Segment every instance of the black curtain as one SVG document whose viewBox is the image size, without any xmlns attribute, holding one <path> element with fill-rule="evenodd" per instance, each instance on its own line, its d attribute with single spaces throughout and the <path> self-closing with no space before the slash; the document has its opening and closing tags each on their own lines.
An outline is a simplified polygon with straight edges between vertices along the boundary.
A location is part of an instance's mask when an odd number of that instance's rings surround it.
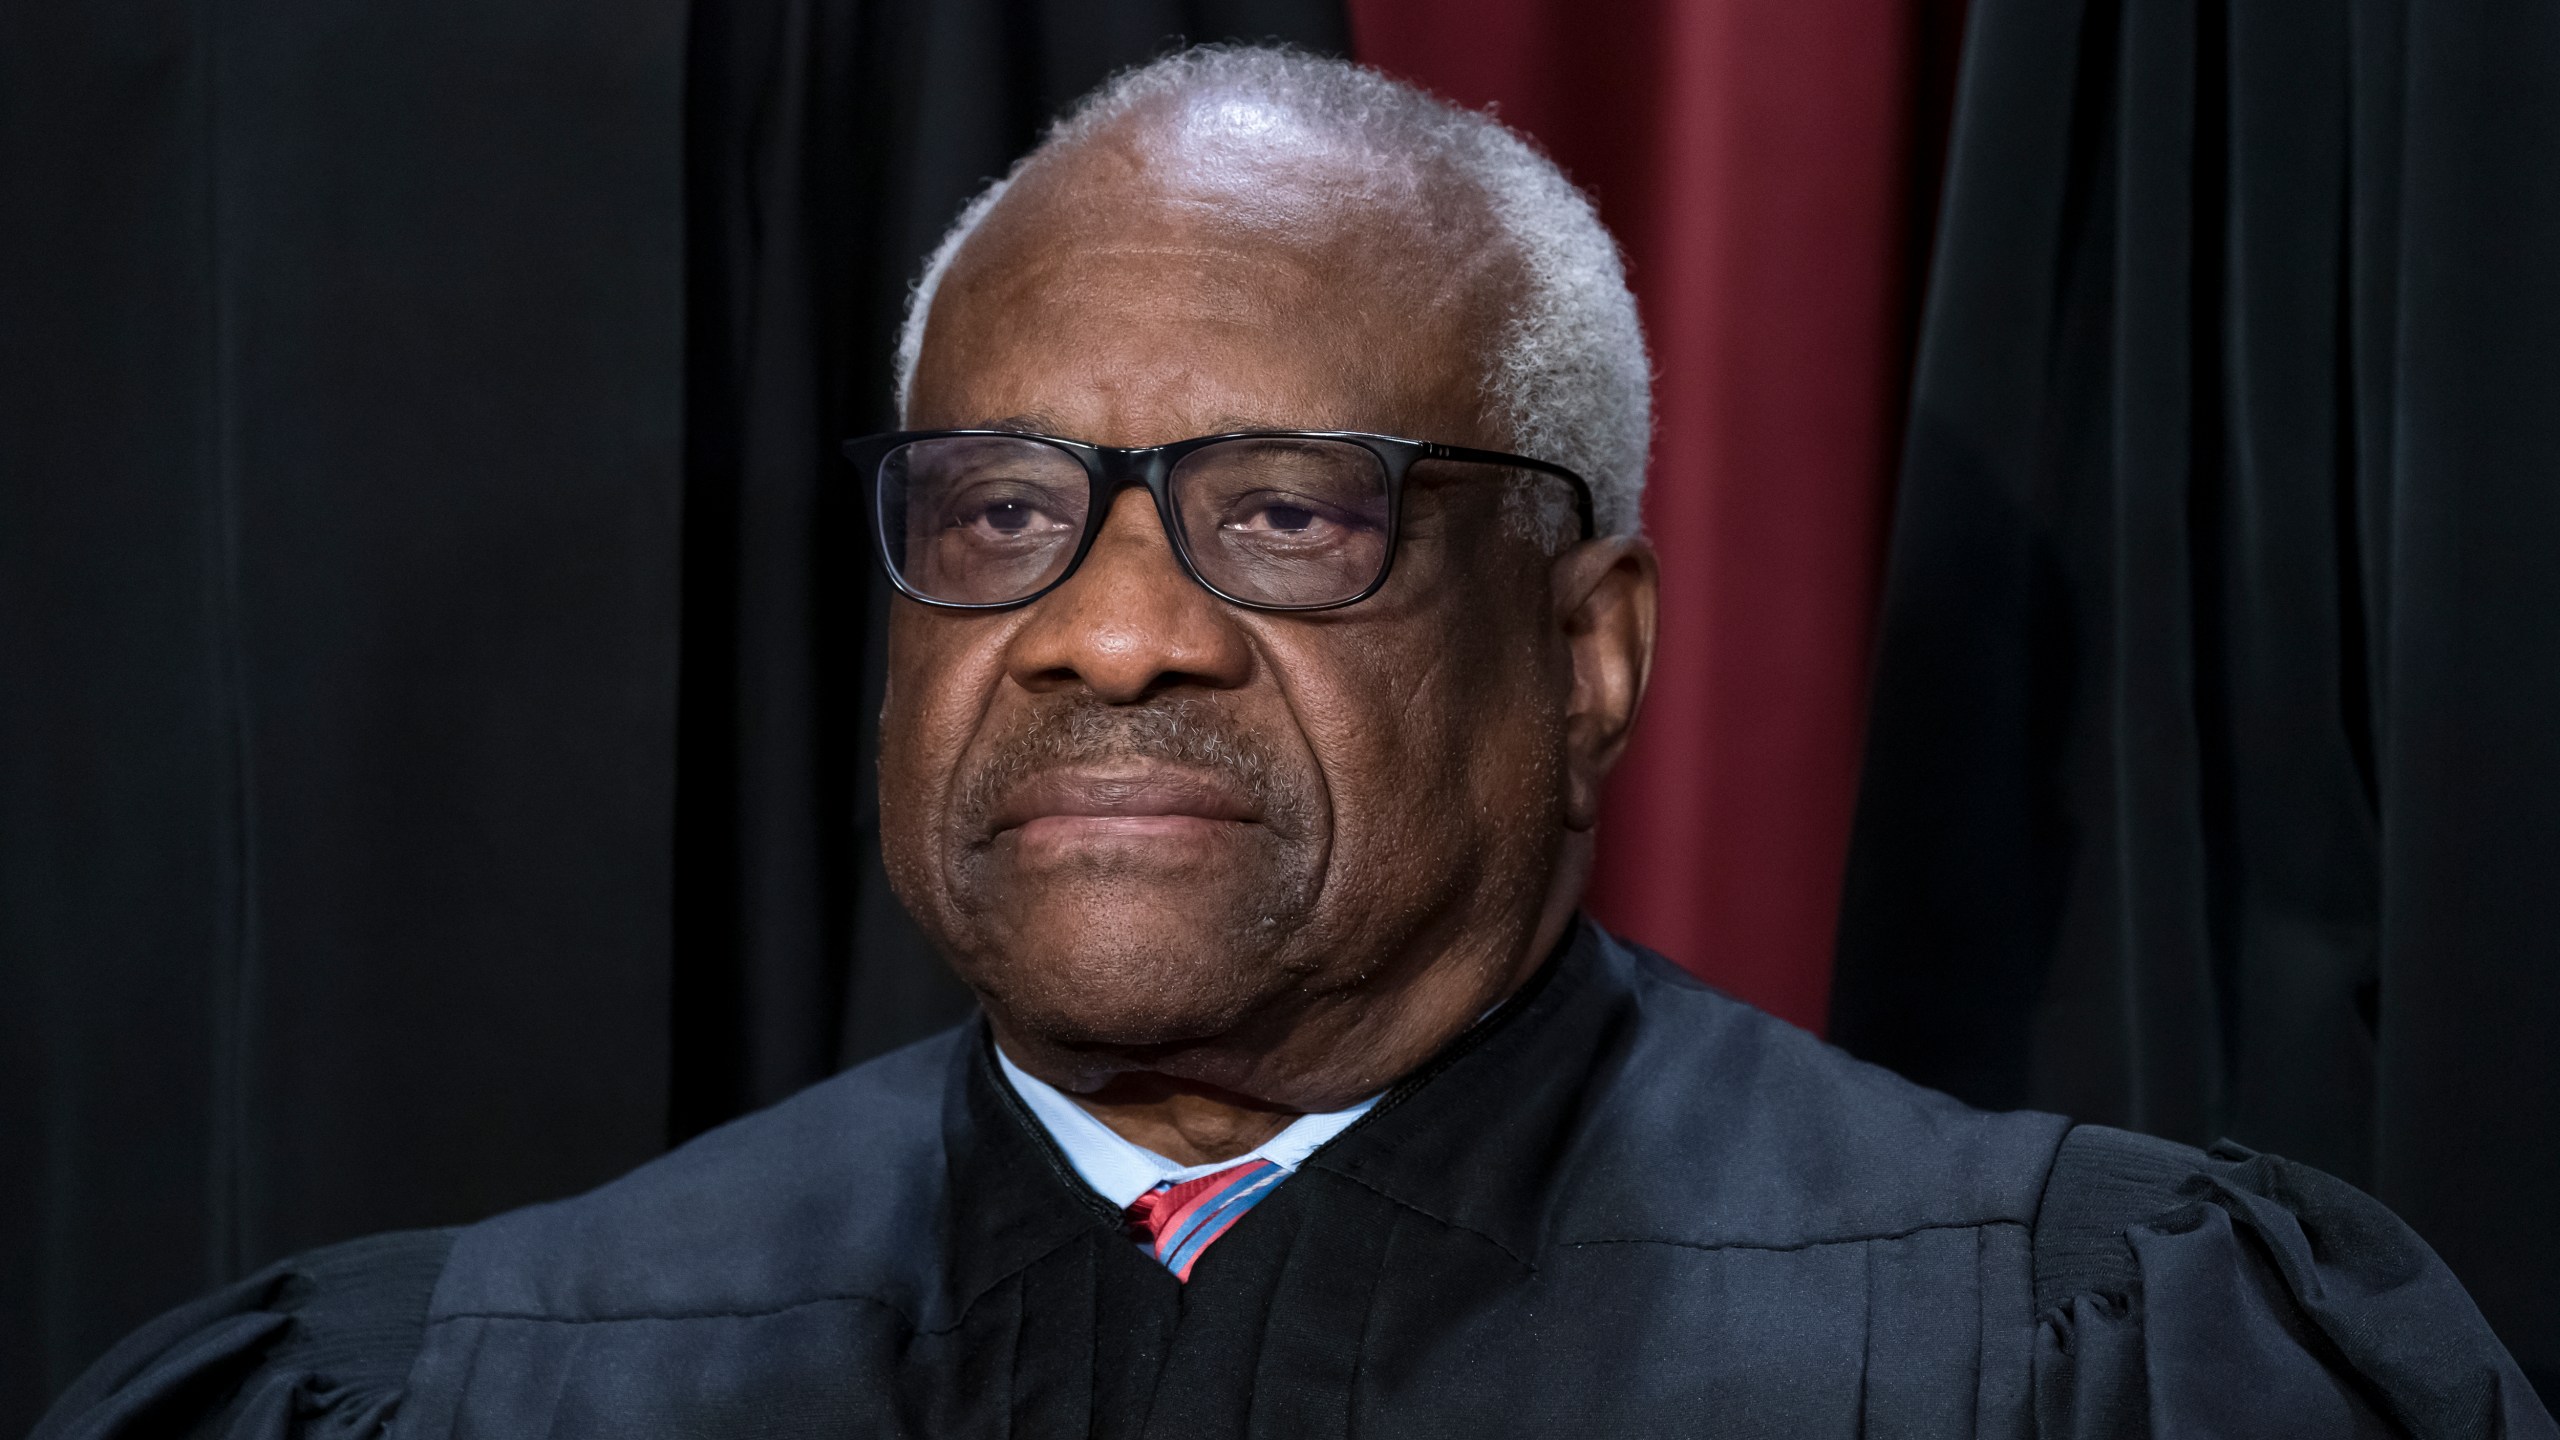
<svg viewBox="0 0 2560 1440">
<path fill-rule="evenodd" d="M 285 1252 L 386 1227 L 458 1222 L 602 1181 L 682 1136 L 945 1023 L 966 1004 L 885 895 L 868 822 L 879 600 L 831 441 L 887 422 L 890 338 L 908 279 L 961 197 L 1006 166 L 1063 100 L 1179 38 L 1274 37 L 1340 49 L 1344 22 L 1333 0 L 731 0 L 555 3 L 86 0 L 0 7 L 0 840 L 0 1432 L 16 1433 L 78 1368 L 149 1313 Z"/>
<path fill-rule="evenodd" d="M 2548 1396 L 2560 1386 L 2560 698 L 2560 8 L 2542 0 L 1979 0 L 1974 11 L 1892 549 L 1865 776 L 1841 932 L 1834 1033 L 1866 1056 L 1990 1106 L 2032 1104 L 2200 1143 L 2224 1134 L 2334 1170 L 2390 1202 L 2444 1254 Z"/>
<path fill-rule="evenodd" d="M 282 1252 L 355 1232 L 455 1219 L 594 1182 L 663 1145 L 671 825 L 682 432 L 681 7 L 604 1 L 105 3 L 0 6 L 0 654 L 0 1429 L 14 1433 L 71 1373 L 149 1312 Z"/>
</svg>

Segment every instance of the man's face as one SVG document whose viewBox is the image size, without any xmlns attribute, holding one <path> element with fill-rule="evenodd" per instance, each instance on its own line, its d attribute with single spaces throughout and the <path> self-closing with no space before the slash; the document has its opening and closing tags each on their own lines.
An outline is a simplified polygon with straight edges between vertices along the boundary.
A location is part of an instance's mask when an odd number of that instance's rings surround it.
<svg viewBox="0 0 2560 1440">
<path fill-rule="evenodd" d="M 1288 615 L 1250 611 L 1218 600 L 1183 573 L 1144 490 L 1122 490 L 1081 570 L 1042 600 L 1007 612 L 953 612 L 900 600 L 892 617 L 881 773 L 884 849 L 895 888 L 1007 1031 L 1123 1057 L 1286 1028 L 1314 1007 L 1356 1005 L 1411 983 L 1413 967 L 1496 947 L 1536 922 L 1561 838 L 1559 735 L 1572 666 L 1550 618 L 1544 555 L 1503 523 L 1500 473 L 1425 463 L 1411 473 L 1395 568 L 1382 592 L 1346 610 Z M 1012 426 L 1109 445 L 1144 446 L 1245 428 L 1353 429 L 1495 446 L 1481 414 L 1480 375 L 1500 296 L 1474 242 L 1403 199 L 1351 198 L 1368 179 L 1329 161 L 1160 151 L 1159 136 L 1094 141 L 1029 173 L 965 249 L 937 298 L 908 416 L 913 427 Z"/>
</svg>

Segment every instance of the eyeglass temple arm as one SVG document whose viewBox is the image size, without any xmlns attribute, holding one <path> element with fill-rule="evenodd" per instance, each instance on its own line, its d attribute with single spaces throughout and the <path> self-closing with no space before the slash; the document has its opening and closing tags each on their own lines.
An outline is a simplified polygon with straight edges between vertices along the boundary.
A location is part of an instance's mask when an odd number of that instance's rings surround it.
<svg viewBox="0 0 2560 1440">
<path fill-rule="evenodd" d="M 1520 455 L 1421 441 L 1425 458 L 1530 470 L 1563 479 L 1572 486 L 1583 539 L 1591 539 L 1597 534 L 1593 499 L 1589 483 L 1576 472 L 1563 466 Z"/>
</svg>

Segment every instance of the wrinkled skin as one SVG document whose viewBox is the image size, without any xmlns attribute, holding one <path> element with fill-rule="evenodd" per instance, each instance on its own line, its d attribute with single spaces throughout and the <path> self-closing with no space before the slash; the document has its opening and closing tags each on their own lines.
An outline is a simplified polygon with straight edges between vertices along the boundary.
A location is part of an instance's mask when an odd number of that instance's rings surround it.
<svg viewBox="0 0 2560 1440">
<path fill-rule="evenodd" d="M 1651 658 L 1655 562 L 1639 539 L 1590 540 L 1552 556 L 1503 520 L 1501 472 L 1427 462 L 1413 471 L 1396 567 L 1380 594 L 1344 610 L 1283 616 L 1227 605 L 1185 577 L 1144 490 L 1123 490 L 1083 568 L 1045 599 L 1008 611 L 963 614 L 899 600 L 892 618 L 881 766 L 883 843 L 896 892 L 983 1001 L 1005 1052 L 1138 1143 L 1189 1164 L 1243 1153 L 1299 1113 L 1351 1104 L 1417 1065 L 1525 979 L 1562 934 L 1583 883 L 1600 784 L 1623 747 Z M 1104 444 L 1142 446 L 1238 428 L 1346 428 L 1510 449 L 1484 412 L 1480 378 L 1512 284 L 1509 265 L 1466 191 L 1360 156 L 1252 108 L 1196 102 L 1137 114 L 1029 169 L 960 253 L 933 307 L 907 420 L 912 428 L 1011 425 Z"/>
</svg>

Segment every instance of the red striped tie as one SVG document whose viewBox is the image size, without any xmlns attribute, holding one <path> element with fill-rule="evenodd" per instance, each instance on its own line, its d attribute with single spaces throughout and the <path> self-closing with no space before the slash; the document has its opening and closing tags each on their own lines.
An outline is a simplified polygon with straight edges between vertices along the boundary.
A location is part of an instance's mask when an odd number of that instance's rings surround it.
<svg viewBox="0 0 2560 1440">
<path fill-rule="evenodd" d="M 1177 1184 L 1161 1186 L 1130 1204 L 1127 1214 L 1132 1235 L 1181 1281 L 1187 1281 L 1200 1255 L 1248 1210 L 1271 1193 L 1286 1173 L 1271 1161 L 1258 1159 Z"/>
</svg>

